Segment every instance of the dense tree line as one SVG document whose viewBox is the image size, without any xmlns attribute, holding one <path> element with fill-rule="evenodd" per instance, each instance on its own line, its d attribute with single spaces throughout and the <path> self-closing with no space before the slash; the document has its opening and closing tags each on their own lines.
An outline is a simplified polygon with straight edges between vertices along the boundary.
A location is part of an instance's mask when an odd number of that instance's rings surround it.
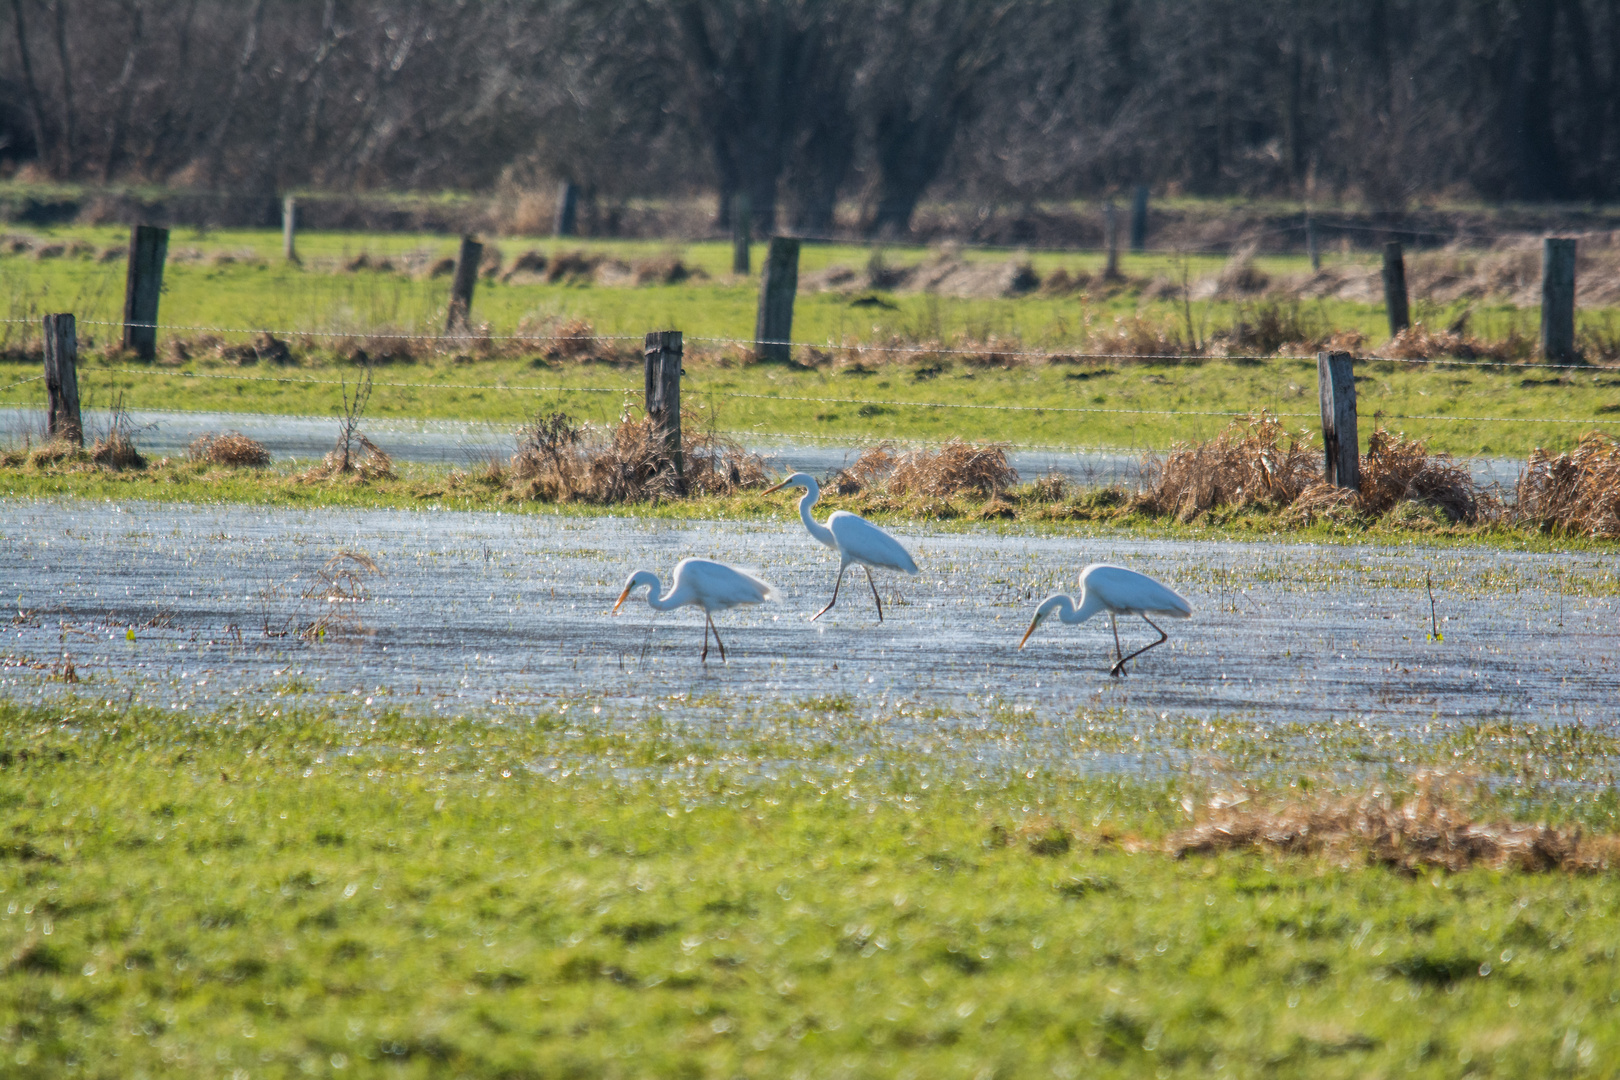
<svg viewBox="0 0 1620 1080">
<path fill-rule="evenodd" d="M 287 188 L 476 188 L 566 179 L 609 199 L 717 190 L 723 214 L 742 195 L 760 226 L 827 231 L 836 205 L 860 204 L 864 228 L 903 231 L 924 192 L 1002 202 L 1085 195 L 1141 182 L 1192 193 L 1356 195 L 1383 206 L 1441 193 L 1524 200 L 1613 199 L 1620 195 L 1620 4 L 1610 0 L 965 0 L 111 0 L 0 0 L 11 23 L 0 51 L 0 159 L 64 180 L 139 180 L 268 193 Z"/>
</svg>

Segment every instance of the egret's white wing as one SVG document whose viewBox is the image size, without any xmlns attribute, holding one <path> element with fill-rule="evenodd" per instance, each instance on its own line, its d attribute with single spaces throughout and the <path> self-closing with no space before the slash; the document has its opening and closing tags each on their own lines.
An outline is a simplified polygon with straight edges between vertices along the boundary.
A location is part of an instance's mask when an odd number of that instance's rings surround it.
<svg viewBox="0 0 1620 1080">
<path fill-rule="evenodd" d="M 1156 614 L 1177 618 L 1188 618 L 1193 610 L 1189 602 L 1174 590 L 1150 577 L 1127 568 L 1105 564 L 1092 564 L 1082 572 L 1081 583 L 1088 597 L 1094 594 L 1110 609 L 1122 613 Z"/>
<path fill-rule="evenodd" d="M 740 605 L 761 603 L 778 595 L 772 586 L 751 574 L 721 563 L 701 558 L 686 558 L 678 564 L 675 571 L 675 590 L 688 592 L 694 602 L 708 610 L 721 610 Z"/>
<path fill-rule="evenodd" d="M 870 566 L 895 570 L 910 574 L 917 574 L 919 570 L 911 556 L 901 544 L 886 532 L 857 515 L 843 511 L 836 511 L 828 519 L 828 524 L 841 550 L 849 560 Z"/>
</svg>

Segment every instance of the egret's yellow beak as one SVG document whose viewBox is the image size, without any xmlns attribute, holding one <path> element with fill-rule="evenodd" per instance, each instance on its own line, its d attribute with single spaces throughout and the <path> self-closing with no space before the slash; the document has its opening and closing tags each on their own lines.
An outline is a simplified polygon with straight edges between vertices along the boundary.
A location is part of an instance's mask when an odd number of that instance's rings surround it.
<svg viewBox="0 0 1620 1080">
<path fill-rule="evenodd" d="M 613 607 L 611 614 L 616 614 L 619 608 L 630 595 L 633 586 L 627 586 L 623 591 Z"/>
<path fill-rule="evenodd" d="M 770 494 L 784 487 L 787 481 L 785 480 L 763 491 L 761 494 Z"/>
<path fill-rule="evenodd" d="M 1021 640 L 1019 645 L 1019 649 L 1023 648 L 1032 634 L 1039 624 L 1041 620 L 1037 615 L 1033 620 L 1025 634 Z"/>
</svg>

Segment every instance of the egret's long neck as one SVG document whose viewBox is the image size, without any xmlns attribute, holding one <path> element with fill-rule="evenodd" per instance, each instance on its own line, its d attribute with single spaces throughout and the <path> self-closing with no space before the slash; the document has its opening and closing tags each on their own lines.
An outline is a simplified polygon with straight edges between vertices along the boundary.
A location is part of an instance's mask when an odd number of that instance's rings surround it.
<svg viewBox="0 0 1620 1080">
<path fill-rule="evenodd" d="M 1101 599 L 1082 586 L 1081 602 L 1077 611 L 1072 606 L 1062 614 L 1062 618 L 1065 623 L 1081 623 L 1107 609 Z"/>
<path fill-rule="evenodd" d="M 653 574 L 647 572 L 642 580 L 650 586 L 647 600 L 650 607 L 658 611 L 665 611 L 676 607 L 673 593 L 668 597 L 660 599 L 660 594 L 663 590 L 659 578 Z"/>
<path fill-rule="evenodd" d="M 830 547 L 837 547 L 836 542 L 830 529 L 814 520 L 810 511 L 819 498 L 819 488 L 812 479 L 807 487 L 799 503 L 800 516 L 807 530 L 813 538 Z"/>
</svg>

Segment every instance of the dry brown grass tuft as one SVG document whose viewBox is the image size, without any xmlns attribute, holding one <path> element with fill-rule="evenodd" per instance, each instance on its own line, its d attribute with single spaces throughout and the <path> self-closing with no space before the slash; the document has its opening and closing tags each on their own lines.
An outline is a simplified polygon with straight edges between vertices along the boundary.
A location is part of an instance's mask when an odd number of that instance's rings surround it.
<svg viewBox="0 0 1620 1080">
<path fill-rule="evenodd" d="M 1401 799 L 1378 790 L 1358 798 L 1331 798 L 1272 807 L 1245 792 L 1216 798 L 1202 821 L 1166 840 L 1166 849 L 1178 858 L 1229 851 L 1253 850 L 1361 861 L 1415 874 L 1434 867 L 1457 872 L 1477 866 L 1532 872 L 1555 870 L 1605 871 L 1620 851 L 1620 837 L 1593 837 L 1536 824 L 1477 821 L 1456 792 L 1434 784 Z"/>
<path fill-rule="evenodd" d="M 632 268 L 636 285 L 674 285 L 690 280 L 707 278 L 707 274 L 700 268 L 688 266 L 677 253 L 665 253 L 636 261 Z"/>
<path fill-rule="evenodd" d="M 1210 442 L 1177 445 L 1163 462 L 1149 462 L 1146 468 L 1147 484 L 1139 505 L 1155 514 L 1174 516 L 1184 522 L 1215 507 L 1241 508 L 1255 506 L 1272 509 L 1290 506 L 1320 475 L 1320 453 L 1309 445 L 1309 431 L 1288 432 L 1274 416 L 1265 414 L 1237 420 Z"/>
<path fill-rule="evenodd" d="M 912 495 L 933 499 L 947 499 L 967 495 L 990 499 L 1002 494 L 1018 483 L 1018 474 L 1007 461 L 1005 447 L 998 445 L 978 445 L 953 439 L 936 451 L 918 450 L 899 454 L 886 444 L 865 449 L 851 467 L 837 474 L 834 481 L 836 489 L 841 495 L 881 489 L 892 496 Z"/>
<path fill-rule="evenodd" d="M 1183 338 L 1180 328 L 1168 322 L 1154 322 L 1140 316 L 1117 318 L 1112 332 L 1097 333 L 1090 339 L 1089 348 L 1097 353 L 1140 357 L 1155 356 L 1177 357 L 1194 354 L 1197 350 Z"/>
<path fill-rule="evenodd" d="M 345 477 L 363 480 L 397 480 L 390 455 L 357 431 L 353 439 L 359 443 L 362 453 L 345 452 L 341 437 L 337 447 L 325 455 L 321 463 L 298 475 L 297 479 L 304 482 L 331 480 Z"/>
<path fill-rule="evenodd" d="M 1467 360 L 1488 360 L 1507 363 L 1529 360 L 1535 353 L 1536 342 L 1512 328 L 1502 339 L 1486 340 L 1468 334 L 1466 319 L 1443 331 L 1432 330 L 1420 322 L 1404 329 L 1379 350 L 1379 355 L 1401 360 L 1426 360 L 1444 358 Z"/>
<path fill-rule="evenodd" d="M 1426 510 L 1438 515 L 1431 524 L 1475 524 L 1496 514 L 1500 504 L 1477 485 L 1466 467 L 1456 463 L 1450 455 L 1430 451 L 1422 440 L 1410 440 L 1379 428 L 1370 436 L 1368 453 L 1360 457 L 1360 489 L 1358 493 L 1319 481 L 1309 486 L 1288 509 L 1291 518 L 1308 523 L 1320 516 L 1330 520 L 1356 517 L 1379 518 L 1398 513 L 1408 525 L 1422 526 L 1421 513 Z"/>
<path fill-rule="evenodd" d="M 218 345 L 218 353 L 221 359 L 234 365 L 252 364 L 262 362 L 287 365 L 295 361 L 287 343 L 266 332 L 257 334 L 249 343 L 233 345 Z"/>
<path fill-rule="evenodd" d="M 609 432 L 598 434 L 561 413 L 538 418 L 520 432 L 520 445 L 509 466 L 510 488 L 518 497 L 550 502 L 576 501 L 604 505 L 645 502 L 679 497 L 682 478 L 690 495 L 724 495 L 764 483 L 763 461 L 718 432 L 700 430 L 699 417 L 683 414 L 682 450 L 685 474 L 678 477 L 660 431 L 647 419 L 624 416 Z"/>
<path fill-rule="evenodd" d="M 232 467 L 262 467 L 270 464 L 271 456 L 264 445 L 237 432 L 218 433 L 208 432 L 200 436 L 189 445 L 186 456 L 195 462 L 222 465 Z"/>
<path fill-rule="evenodd" d="M 1448 454 L 1431 452 L 1422 440 L 1411 440 L 1380 428 L 1370 435 L 1368 452 L 1361 458 L 1359 504 L 1363 512 L 1377 517 L 1387 514 L 1403 502 L 1416 502 L 1437 508 L 1452 522 L 1476 523 L 1488 509 L 1487 500 L 1465 466 L 1460 465 Z"/>
<path fill-rule="evenodd" d="M 1532 454 L 1516 486 L 1516 516 L 1543 529 L 1609 539 L 1620 538 L 1620 438 L 1594 431 L 1583 436 L 1574 451 L 1556 456 L 1538 448 Z"/>
</svg>

